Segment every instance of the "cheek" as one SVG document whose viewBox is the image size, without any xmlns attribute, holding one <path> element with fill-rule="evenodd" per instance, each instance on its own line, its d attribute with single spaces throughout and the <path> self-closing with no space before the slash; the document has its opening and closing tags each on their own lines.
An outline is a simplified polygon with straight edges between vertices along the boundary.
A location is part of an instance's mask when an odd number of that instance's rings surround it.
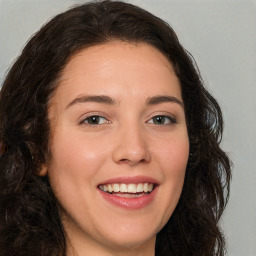
<svg viewBox="0 0 256 256">
<path fill-rule="evenodd" d="M 172 186 L 173 190 L 180 194 L 182 190 L 184 182 L 189 153 L 189 144 L 188 140 L 181 141 L 179 140 L 175 141 L 174 139 L 173 144 L 172 148 L 171 146 L 168 152 L 163 152 L 163 156 L 165 159 L 166 164 L 165 167 L 165 171 L 166 179 Z"/>
<path fill-rule="evenodd" d="M 157 163 L 161 170 L 163 177 L 163 186 L 158 187 L 161 194 L 161 200 L 158 207 L 162 209 L 162 218 L 161 222 L 163 227 L 167 223 L 178 203 L 183 187 L 186 170 L 187 163 L 189 154 L 189 142 L 187 134 L 185 132 L 179 136 L 176 133 L 176 136 L 169 136 L 164 140 L 161 141 L 161 144 L 156 142 L 153 152 L 156 160 L 157 158 Z"/>
<path fill-rule="evenodd" d="M 84 139 L 84 136 L 72 134 L 72 136 L 66 135 L 61 137 L 61 133 L 56 133 L 60 135 L 54 138 L 51 149 L 52 158 L 53 162 L 52 165 L 54 166 L 53 170 L 74 176 L 78 175 L 89 176 L 93 174 L 98 171 L 100 167 L 106 158 L 106 151 L 103 144 L 101 140 L 96 140 Z"/>
<path fill-rule="evenodd" d="M 171 140 L 167 140 L 162 147 L 159 147 L 157 151 L 157 156 L 163 172 L 165 181 L 168 185 L 166 189 L 168 189 L 168 194 L 171 200 L 178 201 L 180 194 L 182 190 L 185 176 L 188 159 L 189 153 L 189 141 L 187 136 L 178 136 L 169 139 Z"/>
<path fill-rule="evenodd" d="M 184 175 L 186 168 L 188 160 L 189 152 L 189 140 L 187 134 L 188 133 L 184 133 L 179 136 L 179 134 L 176 136 L 171 136 L 165 140 L 162 140 L 161 143 L 156 144 L 152 151 L 158 161 L 162 166 L 162 167 L 165 171 L 166 176 L 167 175 Z"/>
<path fill-rule="evenodd" d="M 60 204 L 65 210 L 71 214 L 73 208 L 78 209 L 80 213 L 86 211 L 81 201 L 89 205 L 94 203 L 91 201 L 93 197 L 92 193 L 95 189 L 95 178 L 102 168 L 107 158 L 107 153 L 102 144 L 102 140 L 100 141 L 95 139 L 91 140 L 83 136 L 79 133 L 70 135 L 65 131 L 57 131 L 51 145 L 51 161 L 48 172 L 52 189 Z"/>
</svg>

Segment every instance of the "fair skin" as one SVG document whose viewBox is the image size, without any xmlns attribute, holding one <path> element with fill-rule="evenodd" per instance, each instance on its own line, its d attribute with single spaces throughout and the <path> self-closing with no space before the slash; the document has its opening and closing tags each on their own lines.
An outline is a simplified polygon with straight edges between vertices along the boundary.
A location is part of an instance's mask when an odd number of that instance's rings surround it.
<svg viewBox="0 0 256 256">
<path fill-rule="evenodd" d="M 137 44 L 116 41 L 94 46 L 83 50 L 71 58 L 63 71 L 59 84 L 49 106 L 49 116 L 51 124 L 51 161 L 41 170 L 41 175 L 49 175 L 51 186 L 59 202 L 61 218 L 66 234 L 68 256 L 101 255 L 153 256 L 156 236 L 171 216 L 177 204 L 182 190 L 189 151 L 189 142 L 180 85 L 171 65 L 164 55 L 151 46 L 142 43 Z"/>
</svg>

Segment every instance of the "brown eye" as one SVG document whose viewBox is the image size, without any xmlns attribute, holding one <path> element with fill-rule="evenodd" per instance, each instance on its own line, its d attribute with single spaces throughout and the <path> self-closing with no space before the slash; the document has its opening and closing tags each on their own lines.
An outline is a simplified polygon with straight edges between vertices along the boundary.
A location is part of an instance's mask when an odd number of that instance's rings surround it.
<svg viewBox="0 0 256 256">
<path fill-rule="evenodd" d="M 107 123 L 107 119 L 101 116 L 94 115 L 94 116 L 87 117 L 87 118 L 82 121 L 82 123 L 87 123 L 91 125 L 98 125 L 102 124 Z"/>
<path fill-rule="evenodd" d="M 176 123 L 176 122 L 175 118 L 171 117 L 172 116 L 159 115 L 157 116 L 156 116 L 151 119 L 150 119 L 148 123 L 150 123 L 158 125 L 165 125 L 172 124 Z"/>
</svg>

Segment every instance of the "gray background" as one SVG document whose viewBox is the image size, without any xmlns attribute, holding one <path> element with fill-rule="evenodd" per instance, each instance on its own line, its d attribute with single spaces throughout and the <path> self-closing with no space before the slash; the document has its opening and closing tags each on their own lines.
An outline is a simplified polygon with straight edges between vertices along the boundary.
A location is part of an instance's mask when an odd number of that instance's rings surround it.
<svg viewBox="0 0 256 256">
<path fill-rule="evenodd" d="M 230 201 L 222 221 L 222 225 L 228 241 L 228 256 L 256 256 L 256 250 L 256 164 L 256 151 L 255 147 L 256 141 L 255 135 L 256 131 L 256 83 L 256 0 L 179 0 L 130 0 L 130 2 L 145 8 L 170 23 L 178 35 L 184 47 L 192 53 L 198 64 L 207 87 L 218 100 L 223 110 L 225 125 L 224 139 L 222 145 L 232 159 L 234 164 Z M 6 71 L 17 56 L 27 40 L 44 23 L 57 13 L 66 9 L 70 6 L 85 1 L 43 0 L 0 0 L 0 81 L 2 85 Z"/>
</svg>

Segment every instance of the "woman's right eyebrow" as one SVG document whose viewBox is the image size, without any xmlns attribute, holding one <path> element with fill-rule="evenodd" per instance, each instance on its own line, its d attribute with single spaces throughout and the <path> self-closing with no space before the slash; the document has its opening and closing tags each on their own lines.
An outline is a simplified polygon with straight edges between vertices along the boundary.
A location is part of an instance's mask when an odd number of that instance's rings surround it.
<svg viewBox="0 0 256 256">
<path fill-rule="evenodd" d="M 117 103 L 114 99 L 108 96 L 104 95 L 82 95 L 77 97 L 68 104 L 65 109 L 66 109 L 76 104 L 84 103 L 88 102 L 92 102 L 101 103 L 109 105 L 116 105 Z"/>
</svg>

